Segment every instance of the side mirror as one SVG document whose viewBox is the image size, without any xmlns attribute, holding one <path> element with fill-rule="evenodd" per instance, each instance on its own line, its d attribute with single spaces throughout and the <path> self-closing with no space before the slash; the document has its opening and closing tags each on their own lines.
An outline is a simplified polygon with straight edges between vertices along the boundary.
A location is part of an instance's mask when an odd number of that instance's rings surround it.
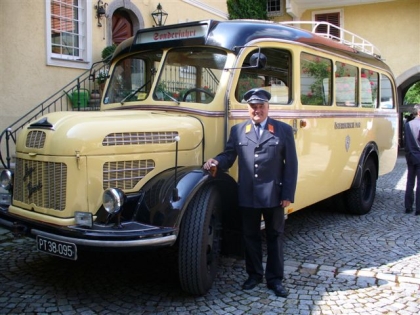
<svg viewBox="0 0 420 315">
<path fill-rule="evenodd" d="M 259 69 L 261 69 L 265 68 L 267 61 L 267 59 L 265 55 L 259 52 L 251 55 L 250 59 L 250 63 L 251 67 L 255 67 Z"/>
</svg>

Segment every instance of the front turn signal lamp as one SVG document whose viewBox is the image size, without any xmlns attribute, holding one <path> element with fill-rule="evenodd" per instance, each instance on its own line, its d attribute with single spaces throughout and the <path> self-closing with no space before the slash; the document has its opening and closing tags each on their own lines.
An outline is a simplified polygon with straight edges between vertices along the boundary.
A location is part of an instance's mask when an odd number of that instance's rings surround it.
<svg viewBox="0 0 420 315">
<path fill-rule="evenodd" d="M 75 224 L 79 226 L 92 228 L 93 224 L 93 217 L 92 213 L 86 212 L 76 211 L 75 214 Z"/>
</svg>

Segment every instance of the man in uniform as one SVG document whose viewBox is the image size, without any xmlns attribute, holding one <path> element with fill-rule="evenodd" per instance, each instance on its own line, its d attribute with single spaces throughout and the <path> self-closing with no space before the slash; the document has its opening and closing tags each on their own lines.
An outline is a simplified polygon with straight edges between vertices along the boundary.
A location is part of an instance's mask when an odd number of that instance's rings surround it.
<svg viewBox="0 0 420 315">
<path fill-rule="evenodd" d="M 293 202 L 297 181 L 298 164 L 293 131 L 290 125 L 268 117 L 270 93 L 263 89 L 256 88 L 250 90 L 244 94 L 244 98 L 248 105 L 250 119 L 231 128 L 230 135 L 224 151 L 204 164 L 203 168 L 209 170 L 212 164 L 223 170 L 229 169 L 238 157 L 239 174 L 238 179 L 238 199 L 242 221 L 242 228 L 245 250 L 246 271 L 249 277 L 242 286 L 244 290 L 250 290 L 262 282 L 264 274 L 269 289 L 273 290 L 277 296 L 287 297 L 288 293 L 282 284 L 284 273 L 283 245 L 284 237 L 284 208 L 289 206 Z M 261 215 L 264 218 L 267 244 L 267 261 L 265 275 L 262 262 Z"/>
<path fill-rule="evenodd" d="M 414 198 L 415 200 L 416 208 L 415 215 L 420 215 L 420 104 L 415 104 L 414 109 L 416 112 L 415 118 L 410 121 L 405 123 L 404 127 L 405 143 L 405 153 L 407 165 L 407 177 L 405 197 L 405 212 L 409 213 L 413 212 Z M 414 196 L 414 188 L 417 180 L 415 197 Z"/>
</svg>

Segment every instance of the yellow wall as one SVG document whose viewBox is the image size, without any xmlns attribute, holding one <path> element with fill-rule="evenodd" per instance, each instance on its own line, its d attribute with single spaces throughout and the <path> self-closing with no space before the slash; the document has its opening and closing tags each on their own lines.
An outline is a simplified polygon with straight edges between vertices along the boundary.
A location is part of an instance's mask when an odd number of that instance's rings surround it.
<svg viewBox="0 0 420 315">
<path fill-rule="evenodd" d="M 396 78 L 409 69 L 420 65 L 420 0 L 399 0 L 397 1 L 385 2 L 354 6 L 337 7 L 334 9 L 342 9 L 344 13 L 343 28 L 364 38 L 372 43 L 380 50 L 382 57 L 391 68 Z M 312 13 L 324 10 L 331 10 L 332 8 L 323 9 L 307 11 L 302 15 L 302 20 L 312 20 Z"/>
</svg>

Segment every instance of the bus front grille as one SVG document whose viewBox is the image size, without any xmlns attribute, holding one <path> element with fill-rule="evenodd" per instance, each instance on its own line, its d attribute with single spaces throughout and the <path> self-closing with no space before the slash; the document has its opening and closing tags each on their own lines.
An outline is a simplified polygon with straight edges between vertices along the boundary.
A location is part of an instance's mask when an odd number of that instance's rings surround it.
<svg viewBox="0 0 420 315">
<path fill-rule="evenodd" d="M 174 131 L 168 131 L 166 132 L 134 132 L 114 133 L 107 135 L 103 140 L 102 145 L 105 146 L 131 145 L 138 145 L 161 144 L 172 143 L 176 142 L 175 137 L 178 136 L 178 132 Z"/>
<path fill-rule="evenodd" d="M 43 131 L 39 131 L 35 130 L 29 132 L 27 137 L 26 140 L 26 147 L 29 148 L 33 148 L 42 149 L 44 146 L 46 137 L 46 133 Z"/>
<path fill-rule="evenodd" d="M 19 158 L 16 161 L 14 195 L 14 200 L 28 204 L 32 204 L 37 206 L 61 211 L 65 209 L 66 203 L 67 166 L 63 163 L 36 161 L 26 160 Z"/>
<path fill-rule="evenodd" d="M 134 188 L 135 185 L 145 176 L 155 168 L 155 162 L 149 159 L 147 160 L 119 161 L 115 162 L 108 162 L 104 164 L 103 169 L 103 189 L 112 188 L 110 187 L 119 188 L 125 190 Z"/>
</svg>

